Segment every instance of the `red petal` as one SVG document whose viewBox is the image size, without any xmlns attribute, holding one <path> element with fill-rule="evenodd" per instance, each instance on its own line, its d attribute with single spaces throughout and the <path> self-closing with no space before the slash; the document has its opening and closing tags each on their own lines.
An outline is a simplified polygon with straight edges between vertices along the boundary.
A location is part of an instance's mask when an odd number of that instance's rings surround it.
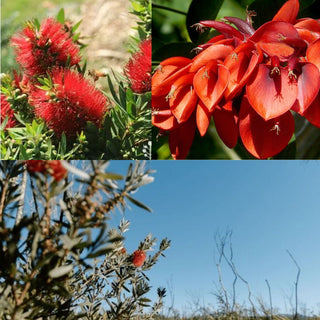
<svg viewBox="0 0 320 320">
<path fill-rule="evenodd" d="M 208 109 L 211 113 L 218 102 L 219 102 L 226 88 L 229 81 L 229 71 L 225 66 L 220 64 L 216 65 L 213 60 L 213 63 L 209 63 L 208 65 L 204 66 L 195 74 L 193 84 L 194 82 L 194 87 L 197 94 L 204 104 Z"/>
<path fill-rule="evenodd" d="M 211 114 L 205 106 L 201 100 L 200 100 L 198 104 L 196 114 L 196 118 L 197 126 L 201 136 L 204 136 L 206 133 L 210 123 L 211 118 Z"/>
<path fill-rule="evenodd" d="M 300 39 L 297 31 L 292 24 L 286 22 L 278 21 L 271 21 L 262 25 L 249 39 L 250 40 L 256 43 L 259 42 L 264 42 L 268 43 L 272 42 L 274 43 L 285 42 L 285 38 L 295 39 L 293 38 Z"/>
<path fill-rule="evenodd" d="M 320 39 L 309 45 L 309 46 L 306 53 L 307 59 L 310 62 L 316 65 L 320 72 L 320 53 L 319 55 L 320 49 Z"/>
<path fill-rule="evenodd" d="M 320 92 L 319 92 L 316 98 L 313 102 L 304 113 L 303 116 L 311 123 L 315 126 L 320 128 Z"/>
<path fill-rule="evenodd" d="M 273 21 L 285 21 L 290 23 L 294 23 L 298 14 L 299 10 L 299 1 L 297 0 L 289 0 L 282 6 L 275 16 L 274 15 Z"/>
<path fill-rule="evenodd" d="M 246 97 L 244 97 L 241 104 L 240 113 L 239 130 L 242 141 L 246 149 L 255 157 L 261 159 L 265 159 L 274 156 L 283 150 L 289 142 L 294 132 L 294 119 L 290 111 L 287 112 L 276 118 L 266 121 L 258 115 L 250 105 Z"/>
<path fill-rule="evenodd" d="M 190 72 L 195 72 L 203 66 L 212 61 L 213 60 L 221 59 L 222 60 L 232 52 L 233 48 L 232 46 L 220 44 L 216 44 L 210 46 L 194 58 L 190 70 Z"/>
<path fill-rule="evenodd" d="M 177 56 L 179 57 L 171 57 L 167 59 L 166 59 L 160 63 L 161 66 L 172 65 L 181 68 L 189 64 L 192 60 L 188 58 L 184 57 Z"/>
<path fill-rule="evenodd" d="M 231 148 L 235 147 L 237 143 L 239 133 L 238 126 L 238 117 L 234 111 L 232 107 L 232 101 L 228 101 L 223 107 L 218 106 L 214 109 L 213 113 L 213 117 L 215 124 L 216 129 L 218 134 L 225 145 Z"/>
<path fill-rule="evenodd" d="M 302 66 L 302 72 L 298 79 L 298 91 L 297 100 L 292 109 L 300 114 L 303 114 L 313 101 L 316 97 L 319 91 L 320 87 L 320 75 L 318 70 L 316 66 L 310 63 L 308 63 Z"/>
<path fill-rule="evenodd" d="M 193 141 L 194 136 L 196 127 L 196 122 L 193 115 L 188 121 L 181 124 L 175 129 L 170 132 L 169 139 L 169 145 L 172 156 L 175 160 L 180 159 L 185 159 L 187 156 Z"/>
<path fill-rule="evenodd" d="M 282 61 L 285 60 L 294 53 L 294 49 L 290 46 L 284 43 L 275 43 L 259 42 L 258 45 L 261 50 L 266 53 L 269 57 L 276 56 Z"/>
<path fill-rule="evenodd" d="M 272 78 L 270 75 L 272 67 L 260 64 L 257 74 L 247 86 L 246 89 L 247 95 L 250 103 L 257 113 L 266 120 L 269 120 L 285 113 L 293 106 L 298 94 L 297 83 L 289 80 L 288 71 L 280 66 L 281 74 L 279 75 L 274 75 Z"/>
<path fill-rule="evenodd" d="M 194 111 L 198 101 L 198 97 L 194 89 L 189 85 L 185 85 L 187 86 L 181 86 L 177 89 L 176 89 L 174 93 L 174 97 L 170 98 L 169 100 L 169 104 L 172 111 L 172 112 L 177 119 L 179 123 L 181 123 L 187 121 L 191 115 L 193 111 Z"/>
<path fill-rule="evenodd" d="M 170 65 L 166 65 L 164 66 L 160 66 L 160 67 L 154 74 L 152 78 L 152 96 L 157 96 L 166 95 L 168 94 L 173 83 L 180 77 L 187 73 L 190 66 L 188 65 L 185 66 L 181 68 L 176 66 Z"/>
<path fill-rule="evenodd" d="M 242 89 L 255 69 L 259 60 L 259 55 L 254 53 L 249 55 L 245 52 L 241 52 L 238 54 L 234 53 L 228 56 L 224 63 L 228 69 L 230 73 L 230 79 L 227 87 L 225 91 L 225 96 L 226 100 L 230 100 L 234 98 Z"/>
<path fill-rule="evenodd" d="M 165 97 L 161 96 L 162 97 L 153 97 L 152 100 L 152 124 L 157 127 L 163 130 L 171 130 L 177 127 L 178 123 L 176 119 L 173 115 L 170 109 L 169 104 Z M 163 114 L 165 115 L 161 114 L 161 111 L 167 111 Z"/>
</svg>

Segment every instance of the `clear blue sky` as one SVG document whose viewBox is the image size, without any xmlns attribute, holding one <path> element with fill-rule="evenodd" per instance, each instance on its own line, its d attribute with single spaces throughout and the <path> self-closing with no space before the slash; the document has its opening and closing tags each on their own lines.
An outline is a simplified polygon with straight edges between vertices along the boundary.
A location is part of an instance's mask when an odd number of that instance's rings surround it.
<svg viewBox="0 0 320 320">
<path fill-rule="evenodd" d="M 154 292 L 158 286 L 166 286 L 171 283 L 175 301 L 175 308 L 188 311 L 194 298 L 199 298 L 206 304 L 217 305 L 213 293 L 219 277 L 214 263 L 216 255 L 214 237 L 217 232 L 233 231 L 234 260 L 239 272 L 250 284 L 254 297 L 262 296 L 268 304 L 268 292 L 265 280 L 267 278 L 271 286 L 274 306 L 280 307 L 282 312 L 290 311 L 290 297 L 293 293 L 293 288 L 297 269 L 286 252 L 288 248 L 301 267 L 301 275 L 299 285 L 299 300 L 317 313 L 320 313 L 320 242 L 319 238 L 320 222 L 320 163 L 311 161 L 151 161 L 149 167 L 157 171 L 154 175 L 155 180 L 152 184 L 142 187 L 134 196 L 154 209 L 154 213 L 143 212 L 135 207 L 126 212 L 126 216 L 131 222 L 131 227 L 127 235 L 127 246 L 129 250 L 134 250 L 140 241 L 150 232 L 159 239 L 167 237 L 173 242 L 165 257 L 149 273 Z M 124 172 L 129 162 L 123 161 L 112 161 L 108 170 L 116 172 Z M 232 277 L 226 265 L 222 265 L 222 276 L 227 287 L 231 289 Z M 237 289 L 239 304 L 247 298 L 247 290 L 240 282 Z M 170 304 L 169 293 L 165 303 Z"/>
</svg>

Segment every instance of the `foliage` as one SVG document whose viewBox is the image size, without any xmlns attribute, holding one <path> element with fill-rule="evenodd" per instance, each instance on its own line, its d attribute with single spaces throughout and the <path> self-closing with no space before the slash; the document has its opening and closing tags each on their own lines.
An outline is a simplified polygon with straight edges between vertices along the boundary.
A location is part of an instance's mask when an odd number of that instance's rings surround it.
<svg viewBox="0 0 320 320">
<path fill-rule="evenodd" d="M 146 296 L 150 290 L 149 279 L 146 274 L 156 263 L 171 242 L 163 238 L 158 249 L 154 249 L 157 240 L 150 234 L 141 241 L 137 249 L 147 252 L 154 250 L 154 254 L 149 254 L 141 267 L 134 267 L 132 255 L 125 250 L 125 235 L 131 223 L 123 217 L 117 229 L 111 226 L 112 212 L 117 209 L 124 213 L 128 201 L 150 212 L 150 208 L 131 196 L 139 188 L 153 181 L 150 170 L 146 169 L 145 163 L 130 163 L 126 177 L 106 170 L 109 162 L 103 161 L 61 163 L 69 172 L 69 176 L 58 182 L 53 176 L 47 175 L 36 162 L 29 166 L 30 179 L 23 162 L 13 161 L 1 161 L 0 166 L 0 291 L 0 319 L 152 319 L 162 305 L 165 289 L 158 289 L 159 300 L 153 304 Z M 52 164 L 52 170 L 62 170 Z"/>
</svg>

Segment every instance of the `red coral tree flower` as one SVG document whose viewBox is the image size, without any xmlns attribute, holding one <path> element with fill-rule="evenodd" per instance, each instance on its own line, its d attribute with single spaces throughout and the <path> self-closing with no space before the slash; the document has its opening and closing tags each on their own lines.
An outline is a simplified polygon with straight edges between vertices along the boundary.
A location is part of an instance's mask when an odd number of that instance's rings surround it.
<svg viewBox="0 0 320 320">
<path fill-rule="evenodd" d="M 3 122 L 4 121 L 6 117 L 8 117 L 8 121 L 4 129 L 9 128 L 16 126 L 17 123 L 15 118 L 13 109 L 12 109 L 10 104 L 7 100 L 7 97 L 3 94 L 1 94 L 1 107 L 0 105 L 1 113 L 1 122 Z"/>
<path fill-rule="evenodd" d="M 54 86 L 48 91 L 36 87 L 30 94 L 30 104 L 34 106 L 36 115 L 44 120 L 49 128 L 53 129 L 59 137 L 63 132 L 68 136 L 74 136 L 86 127 L 86 121 L 90 121 L 99 126 L 106 111 L 107 100 L 103 94 L 99 91 L 81 75 L 72 71 L 64 69 L 55 69 L 52 73 L 51 78 Z"/>
<path fill-rule="evenodd" d="M 125 67 L 124 71 L 130 82 L 132 90 L 136 93 L 143 93 L 147 92 L 151 90 L 151 73 L 152 69 L 151 62 L 151 39 L 147 39 L 142 41 L 139 46 L 139 50 L 133 55 Z"/>
<path fill-rule="evenodd" d="M 41 24 L 39 30 L 34 24 L 30 23 L 19 33 L 11 38 L 11 44 L 16 48 L 17 62 L 21 65 L 25 72 L 29 77 L 42 75 L 46 74 L 47 70 L 56 66 L 65 67 L 69 61 L 70 67 L 80 62 L 79 48 L 73 41 L 68 33 L 64 29 L 63 25 L 52 18 L 46 18 Z"/>
<path fill-rule="evenodd" d="M 132 259 L 132 263 L 133 263 L 135 267 L 140 267 L 144 264 L 146 257 L 146 255 L 144 251 L 142 250 L 138 250 L 134 251 Z"/>
</svg>

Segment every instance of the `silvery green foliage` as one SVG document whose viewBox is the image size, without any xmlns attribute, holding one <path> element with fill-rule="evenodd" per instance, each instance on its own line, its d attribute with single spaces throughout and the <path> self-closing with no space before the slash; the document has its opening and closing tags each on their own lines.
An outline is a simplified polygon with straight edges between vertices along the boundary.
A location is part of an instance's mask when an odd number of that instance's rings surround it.
<svg viewBox="0 0 320 320">
<path fill-rule="evenodd" d="M 118 208 L 124 214 L 128 201 L 147 210 L 151 210 L 131 195 L 141 187 L 153 181 L 152 171 L 147 169 L 145 163 L 137 162 L 130 163 L 126 177 L 108 171 L 108 161 L 69 162 L 66 166 L 70 174 L 64 181 L 56 182 L 49 176 L 38 173 L 31 174 L 26 182 L 29 186 L 23 202 L 19 200 L 19 183 L 25 167 L 23 162 L 9 161 L 1 161 L 0 169 L 0 319 L 151 319 L 161 307 L 165 289 L 158 289 L 159 300 L 153 303 L 146 296 L 151 288 L 147 274 L 171 243 L 165 238 L 156 250 L 156 239 L 150 235 L 146 236 L 137 249 L 144 250 L 148 256 L 142 267 L 136 268 L 132 262 L 132 255 L 125 250 L 125 234 L 129 229 L 130 222 L 123 217 L 117 228 L 111 228 L 109 221 L 113 217 L 110 213 Z M 20 204 L 24 209 L 20 221 L 15 220 Z"/>
</svg>

